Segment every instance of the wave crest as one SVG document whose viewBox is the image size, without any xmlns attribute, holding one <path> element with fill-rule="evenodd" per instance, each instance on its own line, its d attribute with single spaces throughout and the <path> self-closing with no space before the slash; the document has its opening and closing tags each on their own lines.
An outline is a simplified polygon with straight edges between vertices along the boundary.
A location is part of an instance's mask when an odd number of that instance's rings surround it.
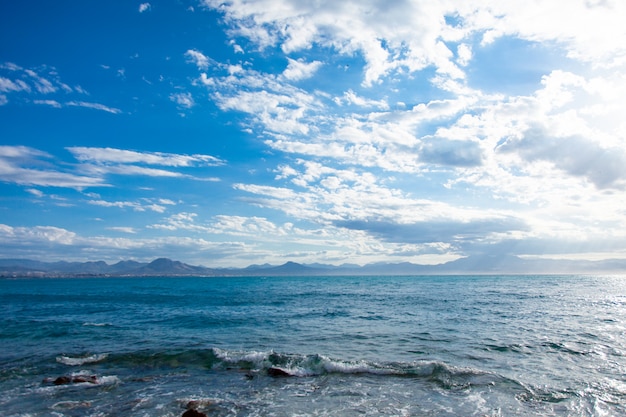
<svg viewBox="0 0 626 417">
<path fill-rule="evenodd" d="M 95 354 L 87 356 L 77 357 L 62 356 L 58 356 L 56 359 L 57 362 L 70 366 L 80 366 L 91 363 L 96 363 L 106 359 L 108 356 L 107 352 L 102 354 Z"/>
</svg>

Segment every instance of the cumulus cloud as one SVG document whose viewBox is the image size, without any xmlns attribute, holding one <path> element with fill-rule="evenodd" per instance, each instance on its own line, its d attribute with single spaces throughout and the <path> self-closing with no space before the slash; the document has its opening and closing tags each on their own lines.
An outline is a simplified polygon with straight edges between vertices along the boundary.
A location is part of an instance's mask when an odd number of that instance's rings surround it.
<svg viewBox="0 0 626 417">
<path fill-rule="evenodd" d="M 150 10 L 151 8 L 151 4 L 147 2 L 145 3 L 141 3 L 139 6 L 139 13 L 143 13 Z"/>
<path fill-rule="evenodd" d="M 349 90 L 344 93 L 343 97 L 338 97 L 334 99 L 335 103 L 339 105 L 347 104 L 367 108 L 378 108 L 384 110 L 388 110 L 390 105 L 384 100 L 376 100 L 364 97 L 357 95 L 353 90 Z"/>
<path fill-rule="evenodd" d="M 212 97 L 220 108 L 225 111 L 232 110 L 243 112 L 252 116 L 256 122 L 268 132 L 275 134 L 307 134 L 312 126 L 310 117 L 314 117 L 315 109 L 319 107 L 319 101 L 314 95 L 283 81 L 282 77 L 266 74 L 250 69 L 245 69 L 240 66 L 226 65 L 220 64 L 215 67 L 216 73 L 210 76 L 206 73 L 202 73 L 198 81 L 212 92 Z"/>
<path fill-rule="evenodd" d="M 515 152 L 527 161 L 532 162 L 540 160 L 552 163 L 555 167 L 564 171 L 571 175 L 583 177 L 600 189 L 609 188 L 626 189 L 626 152 L 624 148 L 606 147 L 587 138 L 580 136 L 569 136 L 561 137 L 555 136 L 541 126 L 533 126 L 526 130 L 521 137 L 511 138 L 498 148 L 503 152 Z"/>
<path fill-rule="evenodd" d="M 422 147 L 419 152 L 419 157 L 422 162 L 429 164 L 433 164 L 449 166 L 467 167 L 472 166 L 478 166 L 482 164 L 483 150 L 479 143 L 471 141 L 453 140 L 449 140 L 442 138 L 433 138 L 432 140 L 424 141 Z"/>
<path fill-rule="evenodd" d="M 309 63 L 302 59 L 295 60 L 288 57 L 288 66 L 284 71 L 282 75 L 288 80 L 293 81 L 297 81 L 309 78 L 322 66 L 322 62 L 318 61 L 314 61 Z"/>
<path fill-rule="evenodd" d="M 27 246 L 33 243 L 53 243 L 63 245 L 70 245 L 75 243 L 76 235 L 75 233 L 61 228 L 50 226 L 20 227 L 12 227 L 4 224 L 0 224 L 0 243 L 3 246 L 8 243 L 16 244 L 22 246 Z"/>
<path fill-rule="evenodd" d="M 209 66 L 209 58 L 199 51 L 195 50 L 188 50 L 185 54 L 188 60 L 196 65 L 199 69 L 206 70 Z"/>
<path fill-rule="evenodd" d="M 443 72 L 460 76 L 459 69 L 449 60 L 451 54 L 439 39 L 444 35 L 445 24 L 442 18 L 448 10 L 446 6 L 431 3 L 403 1 L 393 7 L 377 2 L 360 2 L 322 3 L 316 6 L 294 0 L 287 2 L 286 7 L 274 7 L 271 1 L 251 1 L 241 0 L 225 3 L 214 0 L 204 0 L 205 5 L 221 11 L 237 35 L 247 37 L 261 48 L 279 44 L 285 53 L 305 50 L 316 44 L 333 49 L 344 54 L 362 53 L 367 63 L 363 81 L 365 85 L 372 85 L 391 72 L 404 67 L 413 72 L 432 64 Z"/>
</svg>

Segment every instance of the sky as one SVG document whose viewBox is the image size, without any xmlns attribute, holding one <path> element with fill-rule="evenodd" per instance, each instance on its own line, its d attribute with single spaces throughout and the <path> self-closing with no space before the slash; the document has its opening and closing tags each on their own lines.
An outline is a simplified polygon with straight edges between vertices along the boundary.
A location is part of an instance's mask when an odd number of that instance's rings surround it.
<svg viewBox="0 0 626 417">
<path fill-rule="evenodd" d="M 361 265 L 379 262 L 437 264 L 478 255 L 557 259 L 626 259 L 626 16 L 626 3 L 619 0 L 474 0 L 315 0 L 105 0 L 0 1 L 0 257 L 57 261 L 149 261 L 161 256 L 208 267 L 243 267 L 253 264 L 294 262 Z"/>
</svg>

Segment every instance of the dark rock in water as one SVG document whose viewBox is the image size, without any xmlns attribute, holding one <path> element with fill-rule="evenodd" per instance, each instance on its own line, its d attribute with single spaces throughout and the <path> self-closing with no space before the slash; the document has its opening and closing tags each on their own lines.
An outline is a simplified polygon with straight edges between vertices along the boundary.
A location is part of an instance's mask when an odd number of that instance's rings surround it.
<svg viewBox="0 0 626 417">
<path fill-rule="evenodd" d="M 209 417 L 205 414 L 197 411 L 198 410 L 191 409 L 186 411 L 182 414 L 182 417 Z"/>
<path fill-rule="evenodd" d="M 98 382 L 97 377 L 94 375 L 90 376 L 77 376 L 72 378 L 72 383 L 86 383 L 97 384 Z"/>
<path fill-rule="evenodd" d="M 90 376 L 61 376 L 55 379 L 53 382 L 54 385 L 64 385 L 80 383 L 86 383 L 97 384 L 98 382 L 97 377 L 94 375 Z"/>
<path fill-rule="evenodd" d="M 267 375 L 274 377 L 289 377 L 294 376 L 281 368 L 274 367 L 270 367 L 267 371 Z"/>
<path fill-rule="evenodd" d="M 55 385 L 63 385 L 70 384 L 72 380 L 71 379 L 70 377 L 66 376 L 61 376 L 57 378 L 53 381 L 54 386 Z"/>
</svg>

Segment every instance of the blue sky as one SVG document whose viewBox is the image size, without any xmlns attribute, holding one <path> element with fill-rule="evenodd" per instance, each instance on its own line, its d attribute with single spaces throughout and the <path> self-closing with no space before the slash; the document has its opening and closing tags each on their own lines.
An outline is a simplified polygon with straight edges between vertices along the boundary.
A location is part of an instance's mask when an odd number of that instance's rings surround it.
<svg viewBox="0 0 626 417">
<path fill-rule="evenodd" d="M 48 260 L 149 260 L 164 256 L 190 263 L 220 267 L 291 261 L 328 264 L 387 262 L 441 263 L 472 255 L 515 255 L 528 258 L 591 259 L 626 258 L 626 98 L 626 5 L 616 0 L 561 1 L 327 1 L 277 0 L 79 1 L 43 1 L 0 2 L 0 247 L 2 256 Z"/>
</svg>

